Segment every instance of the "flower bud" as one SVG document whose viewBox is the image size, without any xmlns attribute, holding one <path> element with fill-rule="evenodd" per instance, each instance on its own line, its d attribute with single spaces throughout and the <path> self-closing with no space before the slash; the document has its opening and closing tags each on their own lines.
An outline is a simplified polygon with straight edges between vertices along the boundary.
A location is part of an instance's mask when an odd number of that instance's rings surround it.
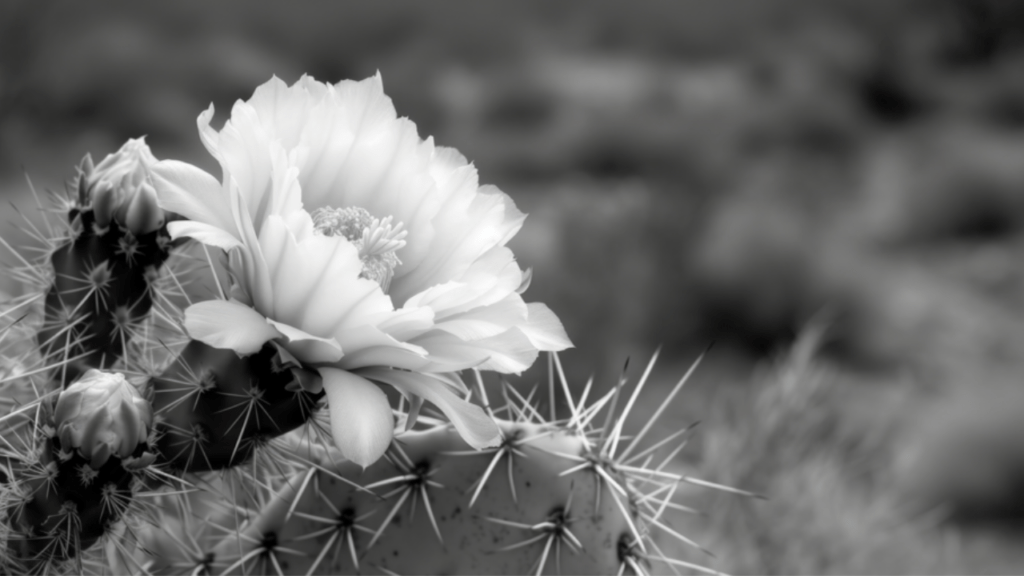
<svg viewBox="0 0 1024 576">
<path fill-rule="evenodd" d="M 138 391 L 122 374 L 91 369 L 61 393 L 57 401 L 54 417 L 58 437 L 64 450 L 77 449 L 82 456 L 90 461 L 92 469 L 99 469 L 113 454 L 124 460 L 134 453 L 140 444 L 146 442 L 153 420 L 151 407 Z"/>
<path fill-rule="evenodd" d="M 143 181 L 135 190 L 135 194 L 127 198 L 120 206 L 115 214 L 116 219 L 122 226 L 136 233 L 146 233 L 158 229 L 163 223 L 164 213 L 157 203 L 157 197 L 155 189 L 149 182 Z"/>
<path fill-rule="evenodd" d="M 123 195 L 120 190 L 116 188 L 108 181 L 100 181 L 91 186 L 91 200 L 94 216 L 94 220 L 98 226 L 106 228 L 110 223 L 115 210 Z"/>
<path fill-rule="evenodd" d="M 144 141 L 144 138 L 128 140 L 117 152 L 109 155 L 91 169 L 83 169 L 83 177 L 86 181 L 96 224 L 104 228 L 113 220 L 136 235 L 152 232 L 163 225 L 164 214 L 157 204 L 155 191 L 151 182 L 150 169 L 157 161 Z"/>
</svg>

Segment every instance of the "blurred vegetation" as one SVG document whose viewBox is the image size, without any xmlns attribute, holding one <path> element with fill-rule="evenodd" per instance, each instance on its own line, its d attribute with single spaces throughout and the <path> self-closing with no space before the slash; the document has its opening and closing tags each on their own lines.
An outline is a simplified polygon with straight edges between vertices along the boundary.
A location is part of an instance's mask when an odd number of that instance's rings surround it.
<svg viewBox="0 0 1024 576">
<path fill-rule="evenodd" d="M 1024 446 L 1019 441 L 1024 412 L 1024 233 L 1024 6 L 1012 0 L 742 0 L 687 2 L 346 3 L 204 2 L 86 4 L 21 0 L 0 4 L 0 187 L 15 206 L 31 211 L 25 171 L 41 189 L 61 187 L 84 152 L 100 157 L 143 133 L 159 157 L 176 157 L 216 170 L 196 138 L 195 117 L 212 102 L 224 119 L 232 103 L 274 74 L 292 82 L 305 72 L 328 82 L 380 73 L 399 110 L 440 143 L 457 147 L 477 164 L 483 181 L 497 184 L 532 216 L 512 245 L 522 263 L 536 269 L 529 299 L 545 301 L 562 317 L 578 349 L 563 356 L 571 378 L 581 382 L 592 372 L 609 387 L 626 355 L 645 356 L 662 344 L 670 361 L 655 374 L 666 381 L 711 341 L 717 344 L 687 396 L 686 416 L 707 422 L 692 462 L 712 477 L 772 495 L 769 504 L 718 499 L 703 503 L 712 520 L 693 524 L 722 559 L 720 569 L 744 573 L 1021 572 L 1024 567 L 1009 538 L 1024 510 Z M 781 368 L 765 369 L 823 309 L 831 319 L 812 360 L 805 342 Z M 17 244 L 19 232 L 4 224 L 0 232 Z M 929 509 L 941 528 L 921 527 Z M 18 291 L 7 278 L 0 289 Z"/>
</svg>

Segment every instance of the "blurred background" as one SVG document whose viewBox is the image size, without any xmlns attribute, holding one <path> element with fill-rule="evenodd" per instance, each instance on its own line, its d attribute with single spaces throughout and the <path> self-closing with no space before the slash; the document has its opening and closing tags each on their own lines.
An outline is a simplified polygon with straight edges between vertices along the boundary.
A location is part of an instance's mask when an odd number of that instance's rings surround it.
<svg viewBox="0 0 1024 576">
<path fill-rule="evenodd" d="M 195 116 L 213 102 L 223 123 L 233 103 L 275 74 L 291 83 L 307 72 L 323 82 L 380 74 L 397 110 L 440 144 L 457 147 L 531 216 L 512 245 L 521 263 L 536 271 L 528 300 L 544 301 L 562 318 L 577 348 L 562 356 L 577 390 L 593 374 L 599 393 L 613 385 L 627 356 L 635 379 L 656 346 L 663 354 L 638 414 L 651 410 L 702 349 L 715 343 L 662 432 L 701 420 L 693 445 L 675 466 L 695 468 L 703 477 L 767 494 L 767 503 L 699 493 L 684 495 L 709 516 L 681 521 L 686 533 L 716 553 L 717 559 L 685 550 L 678 555 L 734 573 L 1024 573 L 1024 205 L 1024 4 L 1011 0 L 723 0 L 692 2 L 468 2 L 310 3 L 248 2 L 84 3 L 22 0 L 0 3 L 0 154 L 1 234 L 15 245 L 23 242 L 12 206 L 38 219 L 25 175 L 40 189 L 63 189 L 84 152 L 98 160 L 129 138 L 145 135 L 157 157 L 183 159 L 220 174 L 196 137 Z M 0 291 L 19 293 L 12 279 L 0 277 Z M 545 377 L 543 367 L 523 377 L 526 383 Z"/>
</svg>

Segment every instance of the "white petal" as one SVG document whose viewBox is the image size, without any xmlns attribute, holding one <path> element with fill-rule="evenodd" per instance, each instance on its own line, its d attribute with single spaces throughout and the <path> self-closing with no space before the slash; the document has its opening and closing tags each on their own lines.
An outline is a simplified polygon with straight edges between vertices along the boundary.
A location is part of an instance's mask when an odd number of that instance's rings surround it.
<svg viewBox="0 0 1024 576">
<path fill-rule="evenodd" d="M 273 128 L 272 135 L 281 141 L 285 147 L 290 148 L 298 145 L 303 130 L 309 121 L 310 110 L 323 98 L 322 94 L 312 94 L 310 88 L 315 88 L 316 82 L 309 82 L 305 76 L 291 88 L 282 80 L 275 76 L 257 88 L 247 103 L 254 109 L 261 123 Z"/>
<path fill-rule="evenodd" d="M 435 310 L 439 321 L 451 315 L 466 311 L 476 307 L 489 305 L 502 300 L 515 292 L 522 282 L 522 273 L 511 251 L 506 247 L 497 247 L 484 254 L 473 263 L 460 278 L 458 282 L 448 282 L 434 286 L 407 299 L 406 305 L 429 306 Z"/>
<path fill-rule="evenodd" d="M 240 240 L 228 232 L 216 226 L 196 221 L 186 220 L 167 223 L 167 230 L 172 238 L 190 237 L 201 243 L 222 249 L 226 251 L 241 246 Z"/>
<path fill-rule="evenodd" d="M 522 331 L 518 328 L 513 328 L 502 334 L 481 340 L 473 341 L 472 344 L 490 350 L 491 354 L 487 362 L 481 365 L 480 369 L 494 370 L 501 373 L 519 374 L 533 365 L 538 356 L 538 351 Z"/>
<path fill-rule="evenodd" d="M 459 189 L 438 211 L 431 224 L 437 233 L 431 242 L 429 254 L 414 270 L 399 270 L 404 274 L 396 279 L 392 291 L 396 300 L 401 302 L 405 298 L 430 286 L 452 280 L 463 280 L 462 276 L 476 260 L 489 251 L 502 246 L 520 229 L 525 217 L 515 206 L 511 198 L 496 188 L 488 186 L 478 188 L 474 185 L 466 189 Z"/>
<path fill-rule="evenodd" d="M 252 222 L 244 196 L 237 191 L 233 179 L 228 188 L 232 191 L 229 197 L 232 211 L 244 249 L 230 252 L 230 270 L 246 293 L 256 309 L 268 316 L 273 316 L 273 291 L 270 278 L 271 273 Z"/>
<path fill-rule="evenodd" d="M 313 335 L 293 326 L 267 319 L 267 323 L 276 328 L 287 341 L 287 348 L 290 353 L 303 362 L 314 364 L 338 362 L 344 355 L 340 345 L 334 338 L 324 338 Z"/>
<path fill-rule="evenodd" d="M 240 354 L 248 355 L 259 351 L 266 342 L 282 335 L 274 327 L 267 323 L 266 318 L 252 308 L 233 300 L 210 300 L 194 304 L 185 311 L 185 328 L 190 337 L 215 348 L 231 349 Z"/>
<path fill-rule="evenodd" d="M 471 341 L 496 336 L 515 326 L 524 324 L 527 320 L 528 308 L 519 294 L 513 292 L 504 299 L 496 303 L 486 306 L 480 306 L 461 313 L 450 316 L 441 321 L 437 322 L 437 328 L 452 334 L 465 341 Z"/>
<path fill-rule="evenodd" d="M 333 438 L 344 457 L 364 467 L 368 466 L 378 460 L 390 445 L 393 433 L 394 422 L 391 408 L 386 396 L 377 385 L 362 377 L 349 372 L 333 368 L 320 368 L 320 372 L 327 398 Z"/>
<path fill-rule="evenodd" d="M 226 192 L 215 178 L 206 172 L 190 164 L 174 160 L 164 160 L 155 164 L 151 170 L 154 187 L 157 193 L 158 204 L 165 210 L 179 214 L 191 220 L 208 224 L 232 234 L 236 234 L 236 227 Z"/>
<path fill-rule="evenodd" d="M 382 368 L 373 368 L 359 372 L 367 378 L 391 385 L 404 393 L 419 396 L 432 403 L 439 408 L 452 423 L 465 441 L 471 446 L 478 449 L 497 445 L 500 441 L 500 432 L 494 421 L 478 406 L 470 403 L 457 396 L 442 382 L 426 374 Z"/>
<path fill-rule="evenodd" d="M 519 326 L 522 331 L 538 350 L 547 351 L 559 351 L 574 347 L 558 317 L 543 303 L 528 303 L 528 322 Z"/>
<path fill-rule="evenodd" d="M 348 369 L 352 369 L 373 366 L 388 366 L 413 370 L 418 370 L 428 363 L 426 350 L 420 346 L 400 341 L 371 325 L 365 325 L 353 328 L 347 328 L 336 333 L 335 337 L 346 352 L 346 356 L 340 361 L 340 365 Z"/>
<path fill-rule="evenodd" d="M 197 125 L 200 135 L 200 139 L 210 154 L 220 161 L 220 157 L 218 153 L 219 136 L 218 132 L 211 127 L 210 123 L 215 113 L 215 106 L 211 103 L 197 118 Z"/>
<path fill-rule="evenodd" d="M 381 290 L 377 283 L 359 276 L 362 266 L 357 250 L 345 237 L 312 236 L 298 243 L 284 218 L 272 216 L 267 220 L 259 241 L 271 278 L 273 294 L 272 308 L 266 312 L 275 319 L 321 336 L 335 335 L 347 327 L 369 324 L 369 318 L 394 312 L 391 301 Z"/>
<path fill-rule="evenodd" d="M 530 367 L 538 356 L 538 351 L 522 331 L 517 328 L 512 328 L 498 335 L 468 342 L 439 330 L 425 336 L 410 341 L 428 350 L 431 363 L 421 370 L 434 372 L 460 370 L 470 367 L 474 367 L 506 373 L 518 374 Z"/>
<path fill-rule="evenodd" d="M 406 306 L 399 310 L 391 311 L 369 319 L 370 323 L 377 327 L 380 331 L 400 341 L 405 341 L 428 331 L 434 327 L 434 310 L 429 307 L 410 307 Z"/>
</svg>

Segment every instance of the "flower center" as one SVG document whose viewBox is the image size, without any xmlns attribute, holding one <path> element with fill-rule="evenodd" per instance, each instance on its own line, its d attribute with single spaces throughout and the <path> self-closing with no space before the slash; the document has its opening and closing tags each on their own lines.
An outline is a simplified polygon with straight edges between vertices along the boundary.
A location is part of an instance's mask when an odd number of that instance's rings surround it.
<svg viewBox="0 0 1024 576">
<path fill-rule="evenodd" d="M 363 265 L 360 277 L 376 281 L 387 294 L 396 267 L 402 263 L 395 253 L 406 245 L 404 238 L 408 235 L 403 223 L 392 224 L 393 217 L 389 216 L 383 219 L 374 218 L 366 209 L 356 206 L 343 208 L 324 207 L 313 210 L 312 217 L 316 233 L 328 236 L 343 236 L 356 246 Z"/>
</svg>

